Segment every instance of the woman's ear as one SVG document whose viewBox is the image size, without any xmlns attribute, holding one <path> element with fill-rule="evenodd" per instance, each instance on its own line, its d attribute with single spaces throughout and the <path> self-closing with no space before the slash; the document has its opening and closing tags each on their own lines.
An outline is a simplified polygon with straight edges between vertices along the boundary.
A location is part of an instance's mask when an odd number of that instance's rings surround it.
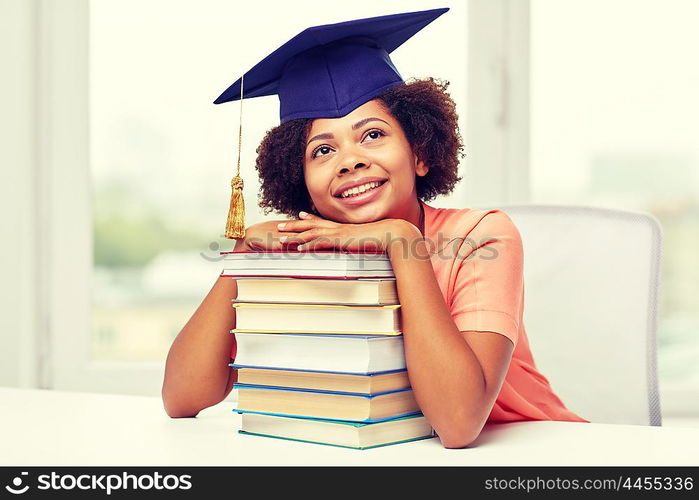
<svg viewBox="0 0 699 500">
<path fill-rule="evenodd" d="M 421 160 L 415 154 L 414 158 L 415 162 L 415 171 L 416 175 L 421 177 L 425 176 L 428 172 L 429 171 L 429 167 Z"/>
</svg>

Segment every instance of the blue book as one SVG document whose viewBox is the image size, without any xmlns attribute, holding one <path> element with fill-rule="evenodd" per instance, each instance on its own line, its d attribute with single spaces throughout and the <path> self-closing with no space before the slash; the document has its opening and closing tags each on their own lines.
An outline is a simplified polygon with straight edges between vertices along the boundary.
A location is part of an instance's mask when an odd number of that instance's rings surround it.
<svg viewBox="0 0 699 500">
<path fill-rule="evenodd" d="M 241 413 L 250 413 L 356 422 L 376 422 L 388 420 L 398 417 L 419 413 L 419 408 L 410 388 L 373 394 L 265 386 L 257 386 L 237 383 L 233 386 L 238 392 L 238 406 L 234 411 Z"/>
</svg>

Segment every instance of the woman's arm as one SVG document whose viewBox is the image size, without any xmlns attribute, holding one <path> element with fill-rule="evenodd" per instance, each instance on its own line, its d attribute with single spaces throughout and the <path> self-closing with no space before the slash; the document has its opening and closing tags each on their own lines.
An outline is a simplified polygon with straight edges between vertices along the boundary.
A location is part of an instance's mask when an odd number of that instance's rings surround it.
<svg viewBox="0 0 699 500">
<path fill-rule="evenodd" d="M 236 371 L 228 366 L 234 338 L 229 332 L 235 325 L 235 312 L 230 301 L 237 296 L 237 285 L 235 279 L 219 277 L 204 300 L 175 339 L 167 356 L 162 393 L 165 410 L 170 417 L 194 417 L 203 409 L 217 404 L 229 394 L 236 376 Z"/>
<path fill-rule="evenodd" d="M 460 332 L 454 322 L 441 292 L 430 261 L 427 246 L 418 229 L 412 224 L 399 221 L 392 234 L 400 236 L 392 240 L 387 250 L 395 274 L 400 302 L 405 354 L 411 386 L 419 406 L 447 449 L 467 446 L 479 435 L 496 400 L 508 369 L 514 347 L 511 341 L 500 334 L 487 332 Z"/>
<path fill-rule="evenodd" d="M 235 340 L 233 335 L 228 332 L 235 327 L 235 311 L 231 304 L 231 300 L 237 297 L 237 285 L 235 279 L 219 277 L 206 297 L 173 342 L 167 357 L 162 392 L 162 398 L 166 412 L 171 417 L 194 417 L 203 409 L 219 403 L 229 394 L 236 379 L 237 371 L 229 367 L 231 349 Z M 277 237 L 276 224 L 282 221 L 267 221 L 247 228 L 245 239 L 237 240 L 234 251 L 254 250 L 268 241 L 268 235 L 274 243 L 268 248 L 275 248 L 281 245 L 272 238 Z"/>
</svg>

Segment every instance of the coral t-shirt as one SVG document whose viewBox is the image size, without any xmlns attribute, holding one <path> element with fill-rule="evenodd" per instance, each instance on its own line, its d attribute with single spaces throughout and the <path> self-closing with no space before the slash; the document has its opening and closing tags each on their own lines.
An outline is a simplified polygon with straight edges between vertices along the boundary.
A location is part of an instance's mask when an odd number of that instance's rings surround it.
<svg viewBox="0 0 699 500">
<path fill-rule="evenodd" d="M 553 391 L 548 380 L 537 370 L 529 345 L 523 321 L 524 299 L 523 266 L 523 249 L 519 232 L 507 214 L 499 210 L 463 209 L 440 209 L 421 203 L 424 209 L 424 237 L 431 252 L 431 263 L 440 288 L 453 320 L 460 331 L 494 332 L 507 337 L 515 345 L 508 372 L 487 422 L 503 422 L 525 420 L 545 420 L 589 422 L 567 409 Z M 237 343 L 233 342 L 231 358 L 235 359 Z"/>
<path fill-rule="evenodd" d="M 424 210 L 424 236 L 431 253 L 431 263 L 440 288 L 453 320 L 460 331 L 494 332 L 503 335 L 513 342 L 514 348 L 509 368 L 501 390 L 488 418 L 488 422 L 502 422 L 524 420 L 545 420 L 589 422 L 569 410 L 555 394 L 546 377 L 537 370 L 529 345 L 523 321 L 524 299 L 523 266 L 523 248 L 519 232 L 507 214 L 499 210 L 433 208 L 422 202 Z"/>
</svg>

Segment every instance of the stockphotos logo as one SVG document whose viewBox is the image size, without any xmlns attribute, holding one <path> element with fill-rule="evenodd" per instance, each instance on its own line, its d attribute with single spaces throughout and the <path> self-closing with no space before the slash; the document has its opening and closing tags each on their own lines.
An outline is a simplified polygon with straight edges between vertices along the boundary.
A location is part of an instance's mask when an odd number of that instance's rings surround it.
<svg viewBox="0 0 699 500">
<path fill-rule="evenodd" d="M 77 475 L 52 472 L 48 474 L 42 474 L 37 477 L 36 489 L 40 490 L 63 491 L 70 490 L 97 491 L 104 492 L 109 495 L 116 491 L 123 490 L 137 491 L 142 490 L 188 490 L 192 488 L 191 475 L 163 475 L 159 473 L 134 475 L 124 472 L 120 474 L 87 474 Z M 28 472 L 21 472 L 20 476 L 15 477 L 10 484 L 5 486 L 6 490 L 15 495 L 22 495 L 30 489 Z"/>
<path fill-rule="evenodd" d="M 9 492 L 13 494 L 18 495 L 25 493 L 29 488 L 29 484 L 23 485 L 24 481 L 24 476 L 28 476 L 28 472 L 21 472 L 20 476 L 15 477 L 12 481 L 10 485 L 5 486 L 5 489 Z"/>
</svg>

